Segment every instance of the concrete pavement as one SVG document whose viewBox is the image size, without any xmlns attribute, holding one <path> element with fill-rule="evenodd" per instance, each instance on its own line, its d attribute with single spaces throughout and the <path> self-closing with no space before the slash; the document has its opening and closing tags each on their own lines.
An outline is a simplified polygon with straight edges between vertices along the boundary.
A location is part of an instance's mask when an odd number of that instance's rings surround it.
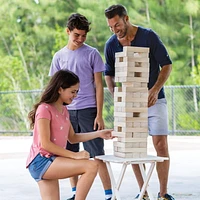
<svg viewBox="0 0 200 200">
<path fill-rule="evenodd" d="M 41 200 L 38 187 L 35 181 L 34 181 L 25 167 L 25 163 L 32 139 L 31 137 L 14 137 L 0 136 L 0 200 Z M 169 193 L 174 196 L 176 200 L 200 200 L 200 136 L 169 136 L 169 145 L 171 157 L 171 164 L 168 188 Z M 128 167 L 120 189 L 121 198 L 124 200 L 133 200 L 138 191 L 138 187 L 134 175 L 130 166 Z M 97 176 L 88 195 L 87 200 L 104 200 L 104 191 L 99 177 Z M 71 190 L 69 180 L 65 179 L 60 181 L 61 200 L 65 200 L 71 196 Z M 158 179 L 157 180 L 156 170 L 154 170 L 150 183 L 150 187 L 153 194 L 156 197 L 159 190 Z M 112 154 L 113 151 L 112 146 L 112 141 L 105 141 L 105 146 L 106 154 Z M 151 136 L 148 139 L 148 154 L 155 155 L 155 152 L 151 140 Z M 121 164 L 111 164 L 116 178 L 119 174 Z"/>
</svg>

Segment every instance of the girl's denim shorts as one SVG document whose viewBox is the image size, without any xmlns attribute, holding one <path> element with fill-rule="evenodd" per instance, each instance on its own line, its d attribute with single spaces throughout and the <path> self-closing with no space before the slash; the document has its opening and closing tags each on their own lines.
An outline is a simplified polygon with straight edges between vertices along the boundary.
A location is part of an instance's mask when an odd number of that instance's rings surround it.
<svg viewBox="0 0 200 200">
<path fill-rule="evenodd" d="M 37 182 L 41 180 L 42 180 L 42 178 L 44 174 L 55 159 L 57 157 L 55 156 L 45 157 L 43 156 L 39 153 L 33 160 L 28 167 L 29 171 L 31 175 L 35 180 Z"/>
</svg>

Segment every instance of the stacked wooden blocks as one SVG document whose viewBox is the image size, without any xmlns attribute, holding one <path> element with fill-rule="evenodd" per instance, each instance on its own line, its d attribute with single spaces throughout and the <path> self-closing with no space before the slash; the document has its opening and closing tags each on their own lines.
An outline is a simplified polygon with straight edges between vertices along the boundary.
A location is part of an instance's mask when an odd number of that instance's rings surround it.
<svg viewBox="0 0 200 200">
<path fill-rule="evenodd" d="M 114 130 L 113 135 L 117 137 L 117 141 L 114 141 L 114 155 L 118 157 L 129 158 L 135 158 L 146 157 L 147 153 L 147 147 L 148 125 L 148 89 L 147 85 L 149 80 L 149 48 L 133 47 L 123 47 L 123 52 L 117 53 L 115 55 L 116 59 L 115 64 L 115 82 L 120 82 L 122 87 L 115 87 L 114 96 Z"/>
</svg>

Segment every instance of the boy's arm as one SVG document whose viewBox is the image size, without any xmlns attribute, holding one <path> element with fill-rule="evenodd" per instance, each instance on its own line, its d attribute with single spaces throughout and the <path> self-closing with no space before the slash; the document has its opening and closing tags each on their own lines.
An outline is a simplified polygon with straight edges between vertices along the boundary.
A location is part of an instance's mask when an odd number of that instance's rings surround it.
<svg viewBox="0 0 200 200">
<path fill-rule="evenodd" d="M 97 111 L 97 115 L 94 122 L 94 129 L 95 131 L 98 127 L 98 130 L 104 129 L 104 123 L 102 115 L 103 109 L 104 93 L 103 89 L 102 72 L 98 72 L 94 74 L 94 77 L 96 89 L 96 95 Z"/>
</svg>

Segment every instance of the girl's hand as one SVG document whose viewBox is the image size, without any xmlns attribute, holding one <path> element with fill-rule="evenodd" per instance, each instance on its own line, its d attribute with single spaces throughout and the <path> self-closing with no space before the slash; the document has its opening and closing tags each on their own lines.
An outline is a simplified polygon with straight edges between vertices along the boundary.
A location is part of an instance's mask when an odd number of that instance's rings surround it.
<svg viewBox="0 0 200 200">
<path fill-rule="evenodd" d="M 113 129 L 104 129 L 96 132 L 99 132 L 101 138 L 108 140 L 108 139 L 112 139 L 115 137 L 111 135 L 113 134 L 112 133 Z"/>
<path fill-rule="evenodd" d="M 75 153 L 74 159 L 89 159 L 90 158 L 90 154 L 86 151 L 85 150 L 78 152 Z"/>
</svg>

